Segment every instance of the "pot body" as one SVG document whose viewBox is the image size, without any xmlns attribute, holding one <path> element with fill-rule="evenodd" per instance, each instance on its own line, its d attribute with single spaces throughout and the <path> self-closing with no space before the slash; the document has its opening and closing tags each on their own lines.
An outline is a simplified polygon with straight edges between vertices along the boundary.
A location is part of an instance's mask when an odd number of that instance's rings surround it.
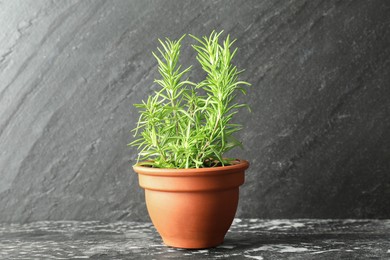
<svg viewBox="0 0 390 260">
<path fill-rule="evenodd" d="M 173 247 L 186 248 L 205 248 L 214 247 L 222 243 L 227 232 L 234 218 L 238 204 L 239 194 L 239 186 L 243 184 L 245 177 L 244 172 L 249 167 L 249 163 L 243 160 L 239 160 L 234 164 L 229 166 L 208 168 L 192 169 L 161 169 L 139 166 L 134 166 L 134 170 L 138 173 L 139 181 L 140 186 L 145 189 L 145 195 L 147 208 L 151 219 L 154 225 L 161 236 L 165 244 Z"/>
</svg>

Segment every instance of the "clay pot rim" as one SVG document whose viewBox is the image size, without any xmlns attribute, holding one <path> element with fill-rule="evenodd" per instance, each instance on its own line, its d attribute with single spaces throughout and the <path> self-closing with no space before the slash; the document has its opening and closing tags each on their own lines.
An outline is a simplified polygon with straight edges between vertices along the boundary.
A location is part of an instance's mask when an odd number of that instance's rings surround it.
<svg viewBox="0 0 390 260">
<path fill-rule="evenodd" d="M 180 177 L 201 176 L 205 176 L 205 175 L 209 176 L 215 174 L 215 175 L 226 174 L 239 171 L 245 171 L 249 166 L 249 162 L 246 160 L 236 159 L 233 165 L 202 168 L 177 169 L 175 168 L 153 168 L 145 166 L 141 166 L 142 162 L 139 163 L 133 166 L 134 171 L 139 174 L 155 176 L 173 176 Z"/>
</svg>

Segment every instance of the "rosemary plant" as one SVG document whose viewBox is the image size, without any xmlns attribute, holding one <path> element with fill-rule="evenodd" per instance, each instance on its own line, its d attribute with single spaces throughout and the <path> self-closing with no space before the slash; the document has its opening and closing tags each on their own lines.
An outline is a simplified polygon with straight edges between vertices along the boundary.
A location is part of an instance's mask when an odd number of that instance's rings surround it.
<svg viewBox="0 0 390 260">
<path fill-rule="evenodd" d="M 182 69 L 178 62 L 180 54 L 181 42 L 185 36 L 184 34 L 179 40 L 173 41 L 168 38 L 164 41 L 158 40 L 162 46 L 158 48 L 158 54 L 153 53 L 158 63 L 158 69 L 162 79 L 154 80 L 161 88 L 140 104 L 134 105 L 141 111 L 137 126 L 133 131 L 136 139 L 129 145 L 138 147 L 139 151 L 138 161 L 143 160 L 142 165 L 160 168 L 189 168 L 210 167 L 230 164 L 230 160 L 223 157 L 224 153 L 242 144 L 232 135 L 241 129 L 241 125 L 232 123 L 231 120 L 238 110 L 247 105 L 234 102 L 237 92 L 247 93 L 242 86 L 251 84 L 243 81 L 239 81 L 238 77 L 241 72 L 231 62 L 236 53 L 237 47 L 232 52 L 232 46 L 235 40 L 231 41 L 229 35 L 220 43 L 221 32 L 217 33 L 213 31 L 209 37 L 196 38 L 196 36 L 190 35 L 196 42 L 192 47 L 197 53 L 197 59 L 206 74 L 206 78 L 198 83 L 191 82 L 185 75 L 191 68 Z"/>
</svg>

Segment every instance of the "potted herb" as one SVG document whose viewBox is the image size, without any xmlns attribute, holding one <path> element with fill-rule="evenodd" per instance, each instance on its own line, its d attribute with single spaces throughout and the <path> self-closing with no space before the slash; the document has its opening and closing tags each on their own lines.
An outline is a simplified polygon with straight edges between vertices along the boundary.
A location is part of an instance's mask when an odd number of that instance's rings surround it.
<svg viewBox="0 0 390 260">
<path fill-rule="evenodd" d="M 178 62 L 183 35 L 179 40 L 173 41 L 167 38 L 164 42 L 160 40 L 159 54 L 153 53 L 157 61 L 161 79 L 155 80 L 160 88 L 144 102 L 135 105 L 140 111 L 140 117 L 134 135 L 136 139 L 130 145 L 139 147 L 138 163 L 132 167 L 138 173 L 140 186 L 144 188 L 147 207 L 151 220 L 165 243 L 170 246 L 184 248 L 205 248 L 217 246 L 223 242 L 224 237 L 232 222 L 237 208 L 240 185 L 244 184 L 244 172 L 250 165 L 244 160 L 224 158 L 224 153 L 242 144 L 233 136 L 242 126 L 231 122 L 233 117 L 245 104 L 236 103 L 235 98 L 238 93 L 245 93 L 243 86 L 251 84 L 237 79 L 241 72 L 231 62 L 238 48 L 231 50 L 233 42 L 228 35 L 221 43 L 220 37 L 222 33 L 212 32 L 210 36 L 200 38 L 190 35 L 197 43 L 191 47 L 197 52 L 197 59 L 206 74 L 205 79 L 198 83 L 191 82 L 185 75 L 191 68 L 182 69 Z"/>
</svg>

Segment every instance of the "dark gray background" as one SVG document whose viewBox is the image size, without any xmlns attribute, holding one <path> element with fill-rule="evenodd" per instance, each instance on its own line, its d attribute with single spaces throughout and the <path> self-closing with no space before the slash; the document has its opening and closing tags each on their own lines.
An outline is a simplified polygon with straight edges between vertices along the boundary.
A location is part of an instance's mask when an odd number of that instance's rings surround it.
<svg viewBox="0 0 390 260">
<path fill-rule="evenodd" d="M 132 140 L 129 132 L 134 126 L 138 115 L 132 104 L 140 102 L 154 89 L 153 80 L 156 76 L 156 63 L 151 53 L 157 46 L 157 39 L 167 37 L 176 38 L 187 32 L 200 36 L 208 34 L 213 30 L 223 30 L 238 39 L 236 65 L 247 70 L 241 78 L 253 84 L 248 95 L 240 100 L 250 104 L 253 113 L 244 112 L 236 120 L 246 126 L 239 136 L 245 145 L 245 150 L 236 150 L 233 156 L 250 160 L 251 168 L 247 171 L 246 184 L 242 186 L 238 217 L 282 218 L 390 218 L 390 85 L 390 1 L 272 1 L 35 1 L 8 1 L 0 2 L 0 222 L 22 222 L 40 220 L 148 220 L 143 195 L 131 167 L 137 152 L 125 145 Z M 195 62 L 192 49 L 184 46 L 182 58 L 184 65 Z M 194 69 L 192 77 L 199 78 L 199 70 Z M 183 44 L 191 44 L 188 37 Z"/>
</svg>

